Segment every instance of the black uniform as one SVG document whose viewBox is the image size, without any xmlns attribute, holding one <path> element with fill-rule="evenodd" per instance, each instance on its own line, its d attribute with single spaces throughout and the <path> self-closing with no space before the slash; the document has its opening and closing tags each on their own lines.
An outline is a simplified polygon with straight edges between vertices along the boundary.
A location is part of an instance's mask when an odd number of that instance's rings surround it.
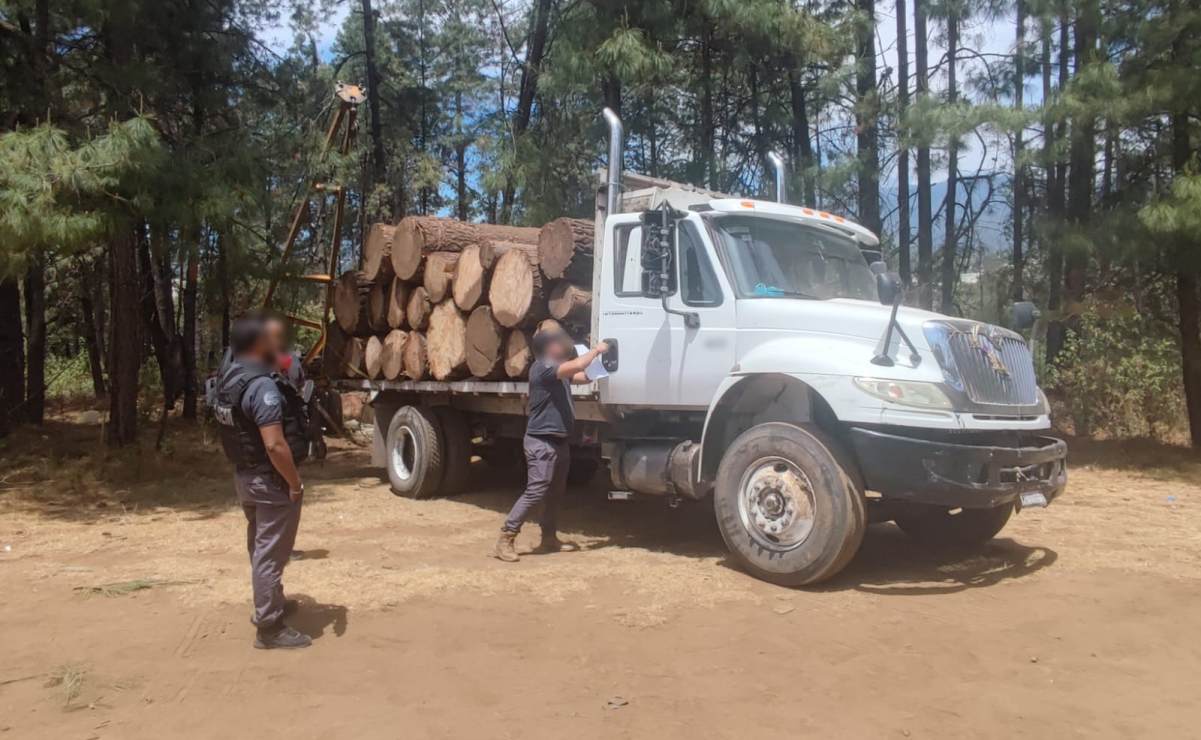
<svg viewBox="0 0 1201 740">
<path fill-rule="evenodd" d="M 224 451 L 235 467 L 235 488 L 247 519 L 247 546 L 251 561 L 256 625 L 264 629 L 271 629 L 281 621 L 285 601 L 282 586 L 282 573 L 292 551 L 299 522 L 301 502 L 291 502 L 288 484 L 272 465 L 261 437 L 260 428 L 280 423 L 294 459 L 298 463 L 306 456 L 308 447 L 305 406 L 296 388 L 278 373 L 253 361 L 233 357 L 223 368 L 214 392 L 213 414 L 219 424 Z"/>
</svg>

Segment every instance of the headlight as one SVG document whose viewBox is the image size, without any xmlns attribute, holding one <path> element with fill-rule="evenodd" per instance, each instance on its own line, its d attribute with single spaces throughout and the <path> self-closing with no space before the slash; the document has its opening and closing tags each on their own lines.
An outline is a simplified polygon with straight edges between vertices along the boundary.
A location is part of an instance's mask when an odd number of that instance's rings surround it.
<svg viewBox="0 0 1201 740">
<path fill-rule="evenodd" d="M 936 384 L 924 382 L 915 382 L 856 377 L 853 382 L 860 390 L 883 400 L 907 406 L 930 409 L 950 410 L 952 406 L 951 402 Z"/>
</svg>

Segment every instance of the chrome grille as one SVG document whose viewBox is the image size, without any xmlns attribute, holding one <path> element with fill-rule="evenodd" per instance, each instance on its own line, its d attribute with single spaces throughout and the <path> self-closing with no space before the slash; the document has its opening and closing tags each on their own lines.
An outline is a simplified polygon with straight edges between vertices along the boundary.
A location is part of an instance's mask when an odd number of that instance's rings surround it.
<svg viewBox="0 0 1201 740">
<path fill-rule="evenodd" d="M 1008 333 L 954 329 L 947 334 L 947 342 L 965 392 L 971 401 L 982 404 L 1011 405 L 1030 405 L 1038 402 L 1037 386 L 1030 349 L 1022 338 Z"/>
</svg>

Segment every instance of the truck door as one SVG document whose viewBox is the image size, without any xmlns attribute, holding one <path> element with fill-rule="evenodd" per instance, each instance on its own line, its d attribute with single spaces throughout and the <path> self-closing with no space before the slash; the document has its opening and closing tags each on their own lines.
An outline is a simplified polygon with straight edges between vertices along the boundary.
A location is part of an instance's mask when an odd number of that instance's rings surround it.
<svg viewBox="0 0 1201 740">
<path fill-rule="evenodd" d="M 600 338 L 618 339 L 619 368 L 600 384 L 601 398 L 605 403 L 707 408 L 719 384 L 728 375 L 735 358 L 735 302 L 698 215 L 693 214 L 678 223 L 676 231 L 675 282 L 666 303 L 673 311 L 694 313 L 699 323 L 695 328 L 687 326 L 685 316 L 664 311 L 660 299 L 641 295 L 641 225 L 635 221 L 616 224 L 604 256 L 601 279 Z"/>
</svg>

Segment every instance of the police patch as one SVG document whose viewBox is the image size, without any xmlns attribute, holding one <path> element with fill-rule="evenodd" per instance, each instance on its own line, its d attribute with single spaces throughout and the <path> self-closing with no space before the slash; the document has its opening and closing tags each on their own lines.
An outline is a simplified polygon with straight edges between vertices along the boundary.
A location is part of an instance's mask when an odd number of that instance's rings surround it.
<svg viewBox="0 0 1201 740">
<path fill-rule="evenodd" d="M 276 391 L 272 390 L 265 393 L 262 399 L 263 403 L 268 406 L 278 406 L 281 402 L 281 395 Z"/>
</svg>

